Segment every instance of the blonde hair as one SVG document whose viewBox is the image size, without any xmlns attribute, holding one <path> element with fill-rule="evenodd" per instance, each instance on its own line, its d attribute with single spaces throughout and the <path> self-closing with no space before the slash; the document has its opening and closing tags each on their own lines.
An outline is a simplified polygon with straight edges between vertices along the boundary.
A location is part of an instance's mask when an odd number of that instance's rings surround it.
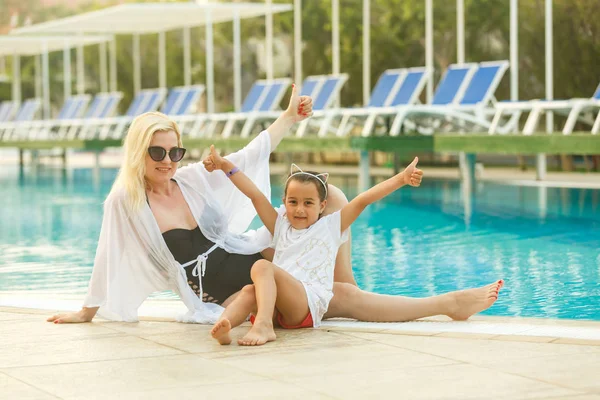
<svg viewBox="0 0 600 400">
<path fill-rule="evenodd" d="M 147 183 L 145 177 L 146 172 L 145 161 L 148 147 L 150 146 L 154 133 L 164 131 L 174 131 L 177 137 L 178 146 L 182 147 L 181 135 L 178 125 L 165 114 L 158 112 L 147 112 L 136 117 L 131 124 L 124 141 L 124 160 L 111 190 L 111 193 L 123 188 L 126 193 L 126 203 L 130 211 L 134 212 L 140 209 L 146 200 L 146 187 Z"/>
</svg>

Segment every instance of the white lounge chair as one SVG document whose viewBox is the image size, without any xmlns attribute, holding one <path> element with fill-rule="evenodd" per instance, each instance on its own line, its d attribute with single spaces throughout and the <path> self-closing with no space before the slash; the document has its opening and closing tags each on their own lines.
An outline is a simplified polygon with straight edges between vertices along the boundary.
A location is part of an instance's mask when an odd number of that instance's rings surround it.
<svg viewBox="0 0 600 400">
<path fill-rule="evenodd" d="M 15 133 L 20 127 L 23 124 L 34 120 L 41 108 L 41 99 L 37 98 L 29 99 L 22 103 L 16 115 L 12 121 L 0 123 L 0 137 L 4 140 L 17 140 L 18 138 Z"/>
<path fill-rule="evenodd" d="M 264 80 L 255 82 L 244 102 L 240 112 L 232 113 L 220 113 L 209 115 L 208 118 L 210 122 L 208 132 L 210 136 L 214 134 L 217 123 L 222 122 L 226 122 L 220 135 L 225 138 L 231 137 L 237 123 L 246 121 L 257 113 L 266 113 L 274 111 L 278 106 L 284 94 L 291 82 L 290 78 L 279 78 L 272 80 Z"/>
<path fill-rule="evenodd" d="M 511 115 L 518 118 L 522 112 L 530 112 L 522 131 L 524 135 L 532 135 L 536 129 L 541 115 L 546 112 L 555 112 L 568 116 L 562 131 L 563 134 L 568 135 L 572 133 L 577 122 L 582 122 L 592 127 L 591 134 L 597 134 L 600 130 L 600 112 L 598 112 L 594 118 L 594 113 L 600 109 L 600 84 L 591 98 L 577 98 L 565 100 L 538 100 L 511 102 L 503 102 L 496 104 L 496 112 L 488 131 L 490 134 L 500 133 L 499 128 L 500 122 L 504 116 Z"/>
<path fill-rule="evenodd" d="M 364 124 L 361 134 L 363 136 L 370 136 L 375 128 L 376 118 L 383 116 L 390 117 L 394 117 L 394 122 L 396 122 L 396 116 L 403 110 L 414 106 L 418 106 L 418 97 L 428 79 L 431 79 L 431 74 L 423 71 L 423 75 L 416 74 L 411 80 L 404 80 L 401 85 L 407 88 L 401 87 L 398 91 L 390 106 L 380 107 L 373 111 L 369 121 Z M 449 66 L 438 85 L 434 94 L 431 105 L 436 106 L 451 104 L 458 101 L 458 97 L 462 94 L 475 71 L 478 66 L 475 64 L 454 64 Z M 416 90 L 411 91 L 412 87 Z"/>
<path fill-rule="evenodd" d="M 344 136 L 348 133 L 350 129 L 349 125 L 356 121 L 360 122 L 364 121 L 363 129 L 372 130 L 378 116 L 387 109 L 403 105 L 418 103 L 418 98 L 428 78 L 429 74 L 426 73 L 426 69 L 421 67 L 409 68 L 392 69 L 384 71 L 379 78 L 371 94 L 369 102 L 365 107 L 334 109 L 327 111 L 324 118 L 319 131 L 319 136 L 325 136 L 330 129 L 331 124 L 335 118 L 341 117 L 336 133 L 337 136 Z"/>
<path fill-rule="evenodd" d="M 119 103 L 123 96 L 122 92 L 110 92 L 106 93 L 102 92 L 96 94 L 92 102 L 82 117 L 74 119 L 60 120 L 57 135 L 58 139 L 64 139 L 73 140 L 77 138 L 86 139 L 88 132 L 95 122 L 102 121 L 106 118 L 112 117 L 116 112 Z"/>
<path fill-rule="evenodd" d="M 97 126 L 100 130 L 99 135 L 99 139 L 104 140 L 108 138 L 119 139 L 123 136 L 125 129 L 135 117 L 146 112 L 157 110 L 165 97 L 167 89 L 162 88 L 146 89 L 142 90 L 135 96 L 128 109 L 125 115 L 109 118 L 100 119 L 93 122 L 92 127 Z"/>
<path fill-rule="evenodd" d="M 275 111 L 271 110 L 267 111 L 261 110 L 251 112 L 244 125 L 241 131 L 241 137 L 245 138 L 251 135 L 252 130 L 257 122 L 273 121 L 279 117 L 281 111 Z M 308 96 L 315 98 L 320 91 L 324 83 L 328 80 L 328 75 L 316 75 L 306 77 L 300 87 L 300 96 Z"/>
<path fill-rule="evenodd" d="M 195 85 L 175 87 L 171 89 L 160 111 L 168 115 L 179 124 L 180 130 L 182 134 L 187 131 L 188 124 L 196 121 L 200 115 L 196 114 L 198 101 L 204 92 L 205 90 L 205 86 L 201 84 Z"/>
<path fill-rule="evenodd" d="M 338 75 L 327 75 L 313 97 L 313 118 L 306 119 L 299 124 L 296 132 L 296 136 L 301 137 L 305 135 L 310 124 L 314 125 L 318 125 L 318 119 L 325 117 L 327 111 L 333 104 L 336 99 L 338 99 L 340 91 L 348 78 L 347 74 L 343 73 Z"/>
<path fill-rule="evenodd" d="M 33 140 L 46 140 L 51 138 L 50 130 L 61 122 L 59 121 L 75 118 L 79 118 L 85 111 L 90 101 L 91 96 L 86 94 L 76 95 L 66 98 L 59 112 L 55 118 L 51 119 L 40 119 L 23 122 L 16 132 L 20 139 Z"/>
<path fill-rule="evenodd" d="M 443 105 L 435 104 L 404 107 L 398 112 L 390 130 L 390 135 L 397 136 L 407 119 L 413 122 L 418 118 L 425 118 L 426 122 L 443 120 L 446 124 L 445 131 L 469 130 L 482 128 L 487 130 L 491 123 L 491 117 L 495 111 L 493 107 L 495 103 L 494 93 L 509 65 L 508 61 L 496 61 L 492 62 L 483 62 L 478 64 L 476 69 L 468 81 L 464 90 L 456 92 L 453 102 Z M 440 129 L 439 125 L 426 125 L 419 121 L 415 124 L 419 132 L 427 134 Z M 508 131 L 516 122 L 515 118 L 502 128 Z"/>
<path fill-rule="evenodd" d="M 0 123 L 4 122 L 8 122 L 12 120 L 19 110 L 19 103 L 16 101 L 9 100 L 3 101 L 0 105 Z"/>
</svg>

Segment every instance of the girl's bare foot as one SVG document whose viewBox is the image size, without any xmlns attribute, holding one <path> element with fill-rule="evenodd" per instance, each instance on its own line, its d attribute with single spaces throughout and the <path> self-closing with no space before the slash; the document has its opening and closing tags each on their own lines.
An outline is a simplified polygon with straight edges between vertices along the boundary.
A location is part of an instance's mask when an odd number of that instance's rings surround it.
<svg viewBox="0 0 600 400">
<path fill-rule="evenodd" d="M 276 339 L 276 335 L 273 329 L 273 325 L 271 321 L 259 322 L 257 319 L 254 324 L 250 330 L 245 336 L 238 340 L 238 345 L 249 346 L 255 346 L 262 345 L 270 341 L 274 341 Z"/>
<path fill-rule="evenodd" d="M 217 340 L 221 345 L 229 345 L 231 342 L 231 338 L 229 333 L 231 329 L 231 322 L 227 319 L 222 319 L 217 321 L 211 330 L 211 334 L 213 338 Z"/>
<path fill-rule="evenodd" d="M 83 323 L 92 321 L 93 316 L 91 317 L 85 313 L 81 311 L 77 312 L 67 313 L 57 314 L 47 318 L 47 322 L 52 322 L 56 324 L 69 323 Z"/>
<path fill-rule="evenodd" d="M 451 303 L 451 310 L 447 315 L 453 319 L 461 321 L 466 320 L 471 316 L 487 309 L 498 299 L 498 294 L 504 283 L 503 279 L 479 288 L 457 291 L 448 295 L 452 296 Z"/>
</svg>

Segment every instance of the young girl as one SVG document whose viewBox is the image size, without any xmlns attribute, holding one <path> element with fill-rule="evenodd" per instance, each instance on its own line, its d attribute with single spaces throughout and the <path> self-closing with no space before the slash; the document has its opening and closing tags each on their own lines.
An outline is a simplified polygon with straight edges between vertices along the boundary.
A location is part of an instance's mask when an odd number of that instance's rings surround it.
<svg viewBox="0 0 600 400">
<path fill-rule="evenodd" d="M 236 187 L 250 198 L 260 218 L 273 237 L 272 245 L 275 249 L 274 261 L 259 260 L 251 268 L 251 278 L 254 284 L 245 286 L 238 297 L 227 307 L 211 331 L 212 336 L 222 344 L 231 343 L 229 331 L 244 322 L 250 313 L 255 314 L 252 329 L 237 342 L 242 345 L 261 345 L 276 338 L 273 326 L 274 319 L 284 328 L 318 327 L 332 297 L 333 275 L 336 255 L 339 247 L 347 238 L 345 231 L 368 205 L 383 198 L 406 184 L 417 187 L 421 184 L 422 171 L 416 168 L 417 158 L 402 172 L 357 196 L 338 212 L 319 218 L 327 203 L 327 174 L 318 174 L 302 171 L 293 164 L 291 174 L 286 182 L 284 196 L 285 213 L 279 214 L 264 195 L 247 176 L 228 160 L 219 156 L 211 145 L 210 170 L 219 169 L 226 173 Z"/>
</svg>

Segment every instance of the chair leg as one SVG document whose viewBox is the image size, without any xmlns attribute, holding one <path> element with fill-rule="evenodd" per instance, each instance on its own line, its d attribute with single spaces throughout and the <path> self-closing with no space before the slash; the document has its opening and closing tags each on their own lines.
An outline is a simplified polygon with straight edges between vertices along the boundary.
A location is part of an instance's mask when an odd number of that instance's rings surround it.
<svg viewBox="0 0 600 400">
<path fill-rule="evenodd" d="M 193 125 L 190 131 L 190 137 L 199 137 L 203 126 L 206 121 L 206 117 L 200 117 L 195 120 Z"/>
<path fill-rule="evenodd" d="M 497 133 L 504 134 L 512 132 L 514 133 L 518 133 L 518 126 L 520 118 L 522 112 L 523 111 L 520 110 L 513 112 L 511 116 L 507 122 L 502 126 L 498 127 L 496 130 Z"/>
<path fill-rule="evenodd" d="M 73 134 L 72 132 L 73 139 L 76 139 L 78 135 L 80 139 L 85 140 L 89 139 L 93 139 L 95 125 L 89 124 L 84 124 L 79 132 L 79 134 L 77 134 L 77 129 L 76 127 L 72 128 L 73 130 Z"/>
<path fill-rule="evenodd" d="M 120 139 L 123 135 L 126 123 L 125 122 L 121 122 L 115 127 L 111 135 L 113 139 Z"/>
<path fill-rule="evenodd" d="M 323 119 L 321 123 L 320 128 L 318 132 L 318 137 L 323 137 L 327 136 L 327 133 L 331 125 L 331 122 L 333 118 L 333 115 L 326 115 Z"/>
<path fill-rule="evenodd" d="M 249 137 L 255 124 L 256 120 L 257 119 L 253 117 L 249 117 L 244 124 L 244 125 L 241 132 L 241 138 L 245 138 Z"/>
<path fill-rule="evenodd" d="M 489 134 L 493 134 L 497 133 L 498 126 L 503 113 L 503 109 L 498 109 L 495 113 L 489 128 L 488 131 Z"/>
<path fill-rule="evenodd" d="M 576 123 L 578 119 L 582 109 L 582 105 L 576 104 L 571 110 L 569 113 L 568 117 L 563 129 L 563 134 L 567 135 L 572 133 Z"/>
<path fill-rule="evenodd" d="M 296 134 L 297 137 L 303 137 L 307 128 L 308 124 L 308 120 L 303 120 L 298 127 Z"/>
<path fill-rule="evenodd" d="M 222 138 L 226 138 L 230 137 L 236 122 L 235 119 L 231 118 L 229 119 L 228 119 L 221 134 Z M 214 127 L 213 125 L 211 131 L 214 131 Z"/>
<path fill-rule="evenodd" d="M 205 126 L 204 131 L 204 135 L 201 136 L 212 137 L 213 137 L 216 131 L 216 129 L 218 122 L 214 120 L 209 119 L 204 121 L 203 122 Z M 198 134 L 200 134 L 200 131 L 198 131 Z"/>
<path fill-rule="evenodd" d="M 100 140 L 104 140 L 107 138 L 110 128 L 111 124 L 107 123 L 100 128 L 100 131 L 98 137 Z"/>
<path fill-rule="evenodd" d="M 596 133 L 597 135 L 600 130 L 600 111 L 599 111 L 595 120 L 594 124 L 592 128 L 591 133 L 595 135 Z"/>
<path fill-rule="evenodd" d="M 374 127 L 377 116 L 375 113 L 373 113 L 368 115 L 367 119 L 365 121 L 361 135 L 364 137 L 366 137 L 370 136 L 373 132 Z"/>
<path fill-rule="evenodd" d="M 399 111 L 395 117 L 390 129 L 390 136 L 398 136 L 402 127 L 406 115 L 406 111 L 402 110 L 400 111 Z"/>
<path fill-rule="evenodd" d="M 346 134 L 346 128 L 348 125 L 348 121 L 350 121 L 350 115 L 348 114 L 344 114 L 342 115 L 342 119 L 340 122 L 340 126 L 339 124 L 338 129 L 335 135 L 339 137 L 347 135 Z"/>
<path fill-rule="evenodd" d="M 532 135 L 537 127 L 539 119 L 541 113 L 541 109 L 537 108 L 534 108 L 530 113 L 528 117 L 523 130 L 523 134 L 526 135 Z"/>
</svg>

